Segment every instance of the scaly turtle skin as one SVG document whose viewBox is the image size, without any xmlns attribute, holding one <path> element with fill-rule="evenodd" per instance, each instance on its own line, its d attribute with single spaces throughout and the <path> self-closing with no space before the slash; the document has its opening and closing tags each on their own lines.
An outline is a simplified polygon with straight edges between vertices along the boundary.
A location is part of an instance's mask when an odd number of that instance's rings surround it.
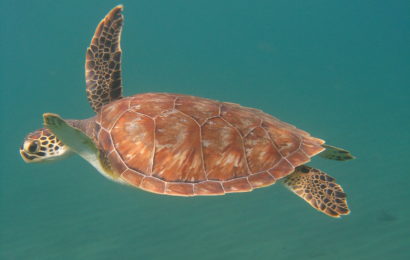
<svg viewBox="0 0 410 260">
<path fill-rule="evenodd" d="M 304 165 L 314 156 L 320 153 L 325 158 L 339 160 L 348 160 L 354 157 L 345 150 L 324 144 L 323 140 L 314 137 L 259 110 L 234 104 L 185 95 L 162 93 L 149 93 L 136 95 L 129 97 L 122 97 L 120 39 L 123 21 L 122 6 L 116 6 L 99 24 L 86 54 L 86 86 L 87 96 L 91 106 L 97 115 L 86 120 L 63 120 L 60 116 L 48 113 L 44 114 L 44 128 L 28 135 L 19 151 L 26 162 L 39 162 L 56 159 L 73 152 L 78 154 L 89 162 L 105 176 L 115 181 L 133 186 L 154 193 L 179 196 L 220 195 L 227 193 L 244 192 L 271 185 L 280 180 L 291 190 L 321 212 L 333 217 L 338 217 L 349 213 L 345 193 L 333 178 L 321 171 Z"/>
</svg>

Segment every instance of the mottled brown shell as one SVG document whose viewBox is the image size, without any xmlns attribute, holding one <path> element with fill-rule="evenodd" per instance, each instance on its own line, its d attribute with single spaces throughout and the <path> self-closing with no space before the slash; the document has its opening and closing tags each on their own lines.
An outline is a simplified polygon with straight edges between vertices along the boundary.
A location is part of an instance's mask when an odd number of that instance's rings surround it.
<svg viewBox="0 0 410 260">
<path fill-rule="evenodd" d="M 296 167 L 309 161 L 311 157 L 324 150 L 322 140 L 312 137 L 307 133 L 277 119 L 259 110 L 197 97 L 162 93 L 147 93 L 117 100 L 105 106 L 97 116 L 97 123 L 101 126 L 97 137 L 100 149 L 104 151 L 115 175 L 131 185 L 147 191 L 161 194 L 185 196 L 206 195 L 220 195 L 232 192 L 243 192 L 270 185 L 293 172 Z"/>
</svg>

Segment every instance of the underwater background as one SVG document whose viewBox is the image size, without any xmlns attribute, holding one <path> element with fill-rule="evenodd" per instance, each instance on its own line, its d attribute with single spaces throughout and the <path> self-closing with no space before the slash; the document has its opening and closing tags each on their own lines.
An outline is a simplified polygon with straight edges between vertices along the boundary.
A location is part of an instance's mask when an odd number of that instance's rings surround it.
<svg viewBox="0 0 410 260">
<path fill-rule="evenodd" d="M 224 0 L 124 1 L 57 1 L 53 0 L 21 1 L 1 0 L 0 77 L 1 124 L 0 225 L 0 259 L 377 259 L 410 259 L 410 32 L 410 2 L 373 0 L 355 1 Z M 124 3 L 125 26 L 122 35 L 124 95 L 148 92 L 168 92 L 188 94 L 237 103 L 260 109 L 311 133 L 333 145 L 345 148 L 357 156 L 355 161 L 341 162 L 315 158 L 310 164 L 334 176 L 347 192 L 351 214 L 340 219 L 333 219 L 317 211 L 279 184 L 247 193 L 210 197 L 185 198 L 155 195 L 108 181 L 78 155 L 51 164 L 25 164 L 17 151 L 26 134 L 42 126 L 42 112 L 55 112 L 66 118 L 82 119 L 94 115 L 85 96 L 84 68 L 85 52 L 98 23 L 112 7 Z"/>
</svg>

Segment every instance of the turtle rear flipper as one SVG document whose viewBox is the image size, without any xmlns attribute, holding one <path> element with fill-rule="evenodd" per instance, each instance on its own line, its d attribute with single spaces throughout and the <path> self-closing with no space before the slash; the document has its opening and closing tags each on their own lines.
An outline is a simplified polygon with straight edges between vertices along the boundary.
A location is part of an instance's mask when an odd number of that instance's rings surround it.
<svg viewBox="0 0 410 260">
<path fill-rule="evenodd" d="M 342 161 L 350 160 L 356 158 L 348 151 L 337 147 L 324 144 L 322 146 L 327 149 L 322 152 L 318 155 L 320 156 L 327 159 Z"/>
<path fill-rule="evenodd" d="M 346 195 L 340 185 L 336 183 L 334 178 L 319 170 L 306 166 L 301 166 L 296 168 L 294 173 L 284 178 L 284 185 L 316 209 L 332 217 L 338 218 L 342 215 L 346 215 L 350 213 L 346 200 Z"/>
</svg>

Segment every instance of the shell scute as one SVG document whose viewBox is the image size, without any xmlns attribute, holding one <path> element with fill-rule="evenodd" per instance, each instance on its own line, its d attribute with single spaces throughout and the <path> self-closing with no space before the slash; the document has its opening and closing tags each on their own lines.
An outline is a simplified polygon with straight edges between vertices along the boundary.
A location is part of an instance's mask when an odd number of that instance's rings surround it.
<svg viewBox="0 0 410 260">
<path fill-rule="evenodd" d="M 159 178 L 169 181 L 178 181 L 195 182 L 205 180 L 205 172 L 203 167 L 200 132 L 198 124 L 190 117 L 176 110 L 173 110 L 168 113 L 164 113 L 156 118 L 155 145 L 155 153 L 153 171 L 153 175 Z"/>
<path fill-rule="evenodd" d="M 228 103 L 224 102 L 221 109 L 221 114 L 222 118 L 238 129 L 242 136 L 245 136 L 256 127 L 261 124 L 261 119 L 255 116 L 255 114 L 248 110 L 244 109 L 240 106 L 236 104 Z"/>
<path fill-rule="evenodd" d="M 107 106 L 103 107 L 100 113 L 101 114 L 96 117 L 101 117 L 101 126 L 107 130 L 111 130 L 112 127 L 115 123 L 119 116 L 124 112 L 128 110 L 129 106 L 129 100 L 127 99 L 121 99 L 111 103 Z"/>
<path fill-rule="evenodd" d="M 203 153 L 205 164 L 205 168 L 207 172 L 207 178 L 210 180 L 229 180 L 238 177 L 246 176 L 250 174 L 247 165 L 242 138 L 236 129 L 232 127 L 220 118 L 214 118 L 207 121 L 202 127 L 202 133 Z"/>
<path fill-rule="evenodd" d="M 249 183 L 251 184 L 253 188 L 258 188 L 268 186 L 274 184 L 276 181 L 274 177 L 272 177 L 272 175 L 267 172 L 260 172 L 262 173 L 257 173 L 250 176 L 248 178 Z"/>
<path fill-rule="evenodd" d="M 127 169 L 127 167 L 124 162 L 118 154 L 114 151 L 110 153 L 107 156 L 110 163 L 111 169 L 113 170 L 113 174 L 116 176 L 118 176 Z"/>
<path fill-rule="evenodd" d="M 146 93 L 148 94 L 138 95 L 130 101 L 130 108 L 134 111 L 148 116 L 153 118 L 159 115 L 165 111 L 172 110 L 174 106 L 175 97 L 171 95 L 167 94 L 159 93 L 158 94 Z"/>
<path fill-rule="evenodd" d="M 313 142 L 308 139 L 304 139 L 302 144 L 301 147 L 306 154 L 311 157 L 323 151 L 325 149 L 320 145 L 318 145 L 318 143 L 322 144 L 325 143 L 321 140 L 317 139 L 315 139 L 319 141 Z"/>
<path fill-rule="evenodd" d="M 281 159 L 281 161 L 271 169 L 268 171 L 276 180 L 284 177 L 293 172 L 295 167 L 291 164 L 285 159 Z"/>
<path fill-rule="evenodd" d="M 188 183 L 168 183 L 166 184 L 165 193 L 169 195 L 184 196 L 194 196 L 194 184 Z"/>
<path fill-rule="evenodd" d="M 113 151 L 114 147 L 111 141 L 111 139 L 110 135 L 106 130 L 102 129 L 100 129 L 98 136 L 98 140 L 100 140 L 100 145 L 103 150 L 107 153 L 109 153 Z"/>
<path fill-rule="evenodd" d="M 257 127 L 248 134 L 244 139 L 244 143 L 249 164 L 250 169 L 253 173 L 264 171 L 269 169 L 279 161 L 282 157 L 281 155 L 274 146 L 265 130 L 260 127 Z"/>
<path fill-rule="evenodd" d="M 296 165 L 298 166 L 303 164 L 309 161 L 311 159 L 300 149 L 295 152 L 291 154 L 287 157 L 287 159 L 292 165 Z"/>
<path fill-rule="evenodd" d="M 116 149 L 121 156 L 128 167 L 144 173 L 151 174 L 152 159 L 154 151 L 154 121 L 150 118 L 144 115 L 136 113 L 131 111 L 127 111 L 118 119 L 111 131 L 113 141 Z"/>
<path fill-rule="evenodd" d="M 129 169 L 127 169 L 121 174 L 121 178 L 127 182 L 129 184 L 135 187 L 140 187 L 142 180 L 145 176 L 145 175 L 139 173 L 133 170 Z"/>
<path fill-rule="evenodd" d="M 146 177 L 142 179 L 140 186 L 141 189 L 154 193 L 163 194 L 165 190 L 165 182 L 156 178 L 152 177 Z"/>
<path fill-rule="evenodd" d="M 252 190 L 253 189 L 251 185 L 248 181 L 247 178 L 237 178 L 239 179 L 235 179 L 228 181 L 223 182 L 222 184 L 226 193 L 237 192 L 247 192 Z"/>
<path fill-rule="evenodd" d="M 266 128 L 272 141 L 278 149 L 282 156 L 286 157 L 297 150 L 300 147 L 301 143 L 301 137 L 297 135 L 296 135 L 291 131 L 289 131 L 289 129 L 271 124 L 269 124 Z"/>
<path fill-rule="evenodd" d="M 215 117 L 219 115 L 220 106 L 219 102 L 217 102 L 205 99 L 201 99 L 196 97 L 188 96 L 181 96 L 176 99 L 175 104 L 175 109 L 176 109 L 190 116 L 195 119 L 198 123 L 200 125 L 204 124 L 207 120 L 209 118 Z"/>
<path fill-rule="evenodd" d="M 194 191 L 195 195 L 221 195 L 225 194 L 224 189 L 222 186 L 221 182 L 215 181 L 205 181 L 203 182 L 202 182 L 194 184 Z"/>
</svg>

